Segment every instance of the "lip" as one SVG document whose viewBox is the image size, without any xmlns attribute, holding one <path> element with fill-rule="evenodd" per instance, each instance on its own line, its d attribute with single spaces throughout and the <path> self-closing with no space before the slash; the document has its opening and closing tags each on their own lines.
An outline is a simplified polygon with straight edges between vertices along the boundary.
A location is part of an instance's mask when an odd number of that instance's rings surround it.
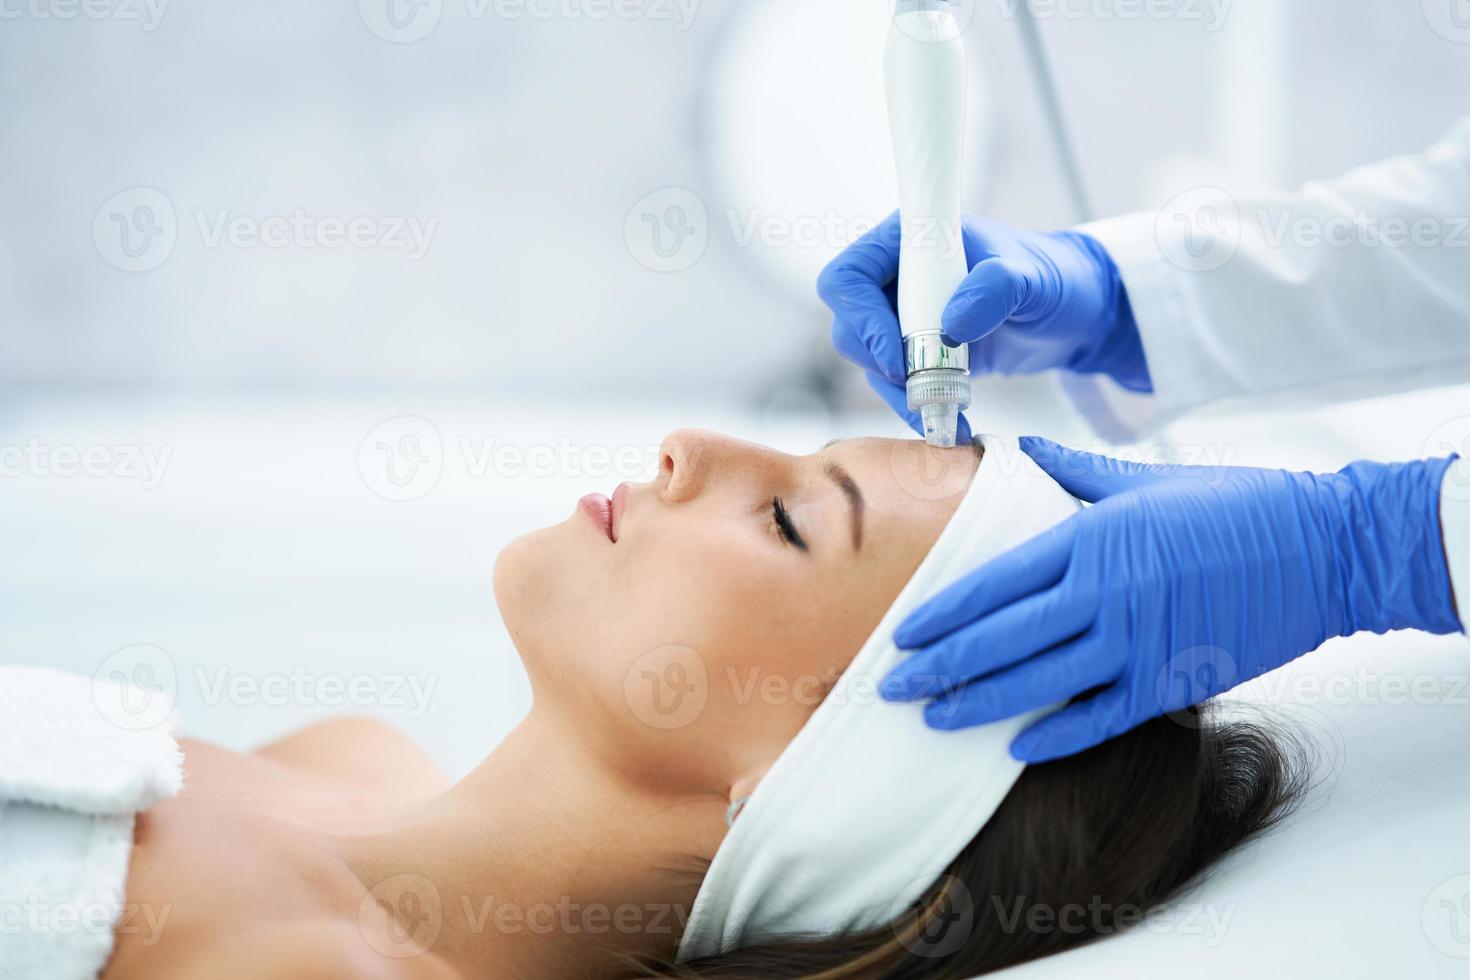
<svg viewBox="0 0 1470 980">
<path fill-rule="evenodd" d="M 579 509 L 590 517 L 604 532 L 610 540 L 614 542 L 612 504 L 609 498 L 602 494 L 592 493 L 581 498 L 578 502 Z"/>
<path fill-rule="evenodd" d="M 619 530 L 626 503 L 629 485 L 626 481 L 616 487 L 610 499 L 609 508 L 609 536 L 616 543 L 619 538 Z"/>
</svg>

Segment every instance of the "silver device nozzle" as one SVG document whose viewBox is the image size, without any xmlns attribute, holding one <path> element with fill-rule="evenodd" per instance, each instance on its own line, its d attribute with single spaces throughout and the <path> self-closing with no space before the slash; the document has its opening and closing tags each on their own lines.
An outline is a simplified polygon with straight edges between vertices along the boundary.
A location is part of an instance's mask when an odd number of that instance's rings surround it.
<svg viewBox="0 0 1470 980">
<path fill-rule="evenodd" d="M 969 353 L 967 345 L 951 346 L 945 344 L 939 334 L 926 333 L 907 336 L 904 343 L 907 399 L 909 409 L 920 413 L 927 444 L 941 448 L 951 448 L 956 444 L 959 412 L 970 406 L 971 392 L 969 380 Z"/>
</svg>

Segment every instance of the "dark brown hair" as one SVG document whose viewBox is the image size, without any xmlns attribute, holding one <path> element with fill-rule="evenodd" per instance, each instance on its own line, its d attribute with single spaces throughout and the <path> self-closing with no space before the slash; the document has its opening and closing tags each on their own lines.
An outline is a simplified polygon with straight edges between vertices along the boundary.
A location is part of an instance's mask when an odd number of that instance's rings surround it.
<svg viewBox="0 0 1470 980">
<path fill-rule="evenodd" d="M 1059 952 L 1123 929 L 1200 877 L 1232 849 L 1274 825 L 1298 803 L 1308 783 L 1304 756 L 1295 738 L 1260 721 L 1214 721 L 1209 711 L 1189 711 L 1152 721 L 1074 757 L 1028 767 L 989 822 L 919 901 L 887 926 L 845 935 L 783 938 L 685 962 L 640 964 L 626 976 L 649 978 L 718 978 L 724 980 L 964 979 Z"/>
</svg>

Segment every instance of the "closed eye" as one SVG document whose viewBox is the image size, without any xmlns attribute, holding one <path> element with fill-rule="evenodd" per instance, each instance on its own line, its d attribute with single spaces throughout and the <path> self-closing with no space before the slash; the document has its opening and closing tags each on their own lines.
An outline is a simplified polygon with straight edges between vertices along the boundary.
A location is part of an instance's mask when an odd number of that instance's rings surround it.
<svg viewBox="0 0 1470 980">
<path fill-rule="evenodd" d="M 772 503 L 772 512 L 775 525 L 784 541 L 804 552 L 809 550 L 807 544 L 795 526 L 780 497 L 774 497 Z"/>
</svg>

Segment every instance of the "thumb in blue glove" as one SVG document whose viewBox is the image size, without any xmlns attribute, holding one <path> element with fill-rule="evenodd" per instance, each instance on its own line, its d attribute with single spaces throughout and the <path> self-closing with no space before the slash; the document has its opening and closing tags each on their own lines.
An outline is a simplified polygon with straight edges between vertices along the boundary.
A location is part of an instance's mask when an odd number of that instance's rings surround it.
<svg viewBox="0 0 1470 980">
<path fill-rule="evenodd" d="M 1093 506 L 967 576 L 914 612 L 895 632 L 899 646 L 917 651 L 884 680 L 881 691 L 890 701 L 935 697 L 925 710 L 931 726 L 950 729 L 977 725 L 1077 699 L 1026 728 L 1011 745 L 1016 758 L 1034 763 L 1082 751 L 1158 715 L 1186 708 L 1296 658 L 1333 636 L 1410 627 L 1444 634 L 1459 630 L 1439 531 L 1438 492 L 1448 458 L 1403 464 L 1356 463 L 1327 476 L 1250 468 L 1152 466 L 1126 463 L 1027 437 L 1021 447 L 1068 491 Z"/>
</svg>

